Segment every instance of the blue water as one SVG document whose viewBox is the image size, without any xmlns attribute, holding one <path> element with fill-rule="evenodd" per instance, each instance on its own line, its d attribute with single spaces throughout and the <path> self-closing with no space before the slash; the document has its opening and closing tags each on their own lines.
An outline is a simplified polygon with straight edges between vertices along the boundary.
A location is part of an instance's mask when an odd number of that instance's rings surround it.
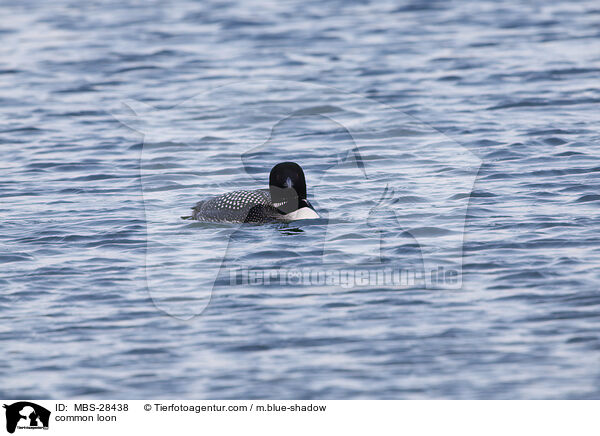
<svg viewBox="0 0 600 436">
<path fill-rule="evenodd" d="M 0 6 L 0 143 L 1 147 L 0 296 L 0 398 L 242 398 L 325 399 L 367 398 L 462 399 L 600 398 L 600 156 L 600 7 L 597 2 L 437 1 L 301 1 L 46 2 L 4 0 Z M 195 223 L 180 219 L 197 200 L 232 189 L 263 188 L 273 162 L 295 160 L 307 170 L 309 197 L 324 218 L 315 222 L 253 226 Z M 241 285 L 228 283 L 228 268 L 318 268 L 324 264 L 333 270 L 366 265 L 418 265 L 429 260 L 438 265 L 459 265 L 461 285 L 442 289 L 426 286 Z"/>
</svg>

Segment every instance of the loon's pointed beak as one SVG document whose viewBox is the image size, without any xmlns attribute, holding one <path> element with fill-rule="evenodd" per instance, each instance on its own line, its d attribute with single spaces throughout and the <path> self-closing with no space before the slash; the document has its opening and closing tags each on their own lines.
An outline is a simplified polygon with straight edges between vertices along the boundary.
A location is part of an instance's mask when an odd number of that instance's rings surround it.
<svg viewBox="0 0 600 436">
<path fill-rule="evenodd" d="M 291 220 L 312 219 L 316 219 L 320 218 L 319 214 L 315 210 L 308 200 L 304 199 L 299 201 L 299 208 L 295 211 L 287 215 Z"/>
<path fill-rule="evenodd" d="M 302 199 L 300 203 L 300 207 L 307 207 L 313 210 L 315 210 L 311 203 L 306 199 Z"/>
</svg>

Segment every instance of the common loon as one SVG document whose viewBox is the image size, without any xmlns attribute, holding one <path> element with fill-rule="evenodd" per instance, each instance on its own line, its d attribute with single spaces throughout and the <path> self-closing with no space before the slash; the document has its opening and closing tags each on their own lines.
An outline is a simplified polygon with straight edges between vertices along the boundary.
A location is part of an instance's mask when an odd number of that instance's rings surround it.
<svg viewBox="0 0 600 436">
<path fill-rule="evenodd" d="M 305 176 L 302 168 L 295 162 L 284 162 L 276 164 L 271 170 L 269 180 L 269 189 L 235 191 L 219 195 L 197 203 L 193 208 L 192 219 L 211 222 L 245 222 L 262 223 L 272 221 L 282 221 L 286 222 L 304 219 L 314 219 L 320 217 L 307 199 Z"/>
</svg>

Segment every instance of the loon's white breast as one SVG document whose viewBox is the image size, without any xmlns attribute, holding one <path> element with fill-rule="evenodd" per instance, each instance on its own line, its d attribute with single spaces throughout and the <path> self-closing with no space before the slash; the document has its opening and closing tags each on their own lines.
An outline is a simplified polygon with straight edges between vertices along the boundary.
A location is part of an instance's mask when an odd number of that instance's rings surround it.
<svg viewBox="0 0 600 436">
<path fill-rule="evenodd" d="M 316 219 L 320 218 L 316 211 L 308 207 L 303 207 L 287 214 L 281 216 L 280 220 L 285 221 L 291 221 L 307 219 Z"/>
</svg>

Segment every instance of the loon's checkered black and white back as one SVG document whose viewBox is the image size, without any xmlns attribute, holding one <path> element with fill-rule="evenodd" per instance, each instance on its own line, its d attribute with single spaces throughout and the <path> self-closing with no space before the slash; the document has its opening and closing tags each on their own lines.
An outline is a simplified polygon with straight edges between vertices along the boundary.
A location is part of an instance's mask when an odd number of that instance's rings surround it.
<svg viewBox="0 0 600 436">
<path fill-rule="evenodd" d="M 274 220 L 279 213 L 272 203 L 271 196 L 268 189 L 261 189 L 252 191 L 246 190 L 234 191 L 217 196 L 197 203 L 193 208 L 192 218 L 200 221 L 219 222 L 266 222 Z"/>
</svg>

